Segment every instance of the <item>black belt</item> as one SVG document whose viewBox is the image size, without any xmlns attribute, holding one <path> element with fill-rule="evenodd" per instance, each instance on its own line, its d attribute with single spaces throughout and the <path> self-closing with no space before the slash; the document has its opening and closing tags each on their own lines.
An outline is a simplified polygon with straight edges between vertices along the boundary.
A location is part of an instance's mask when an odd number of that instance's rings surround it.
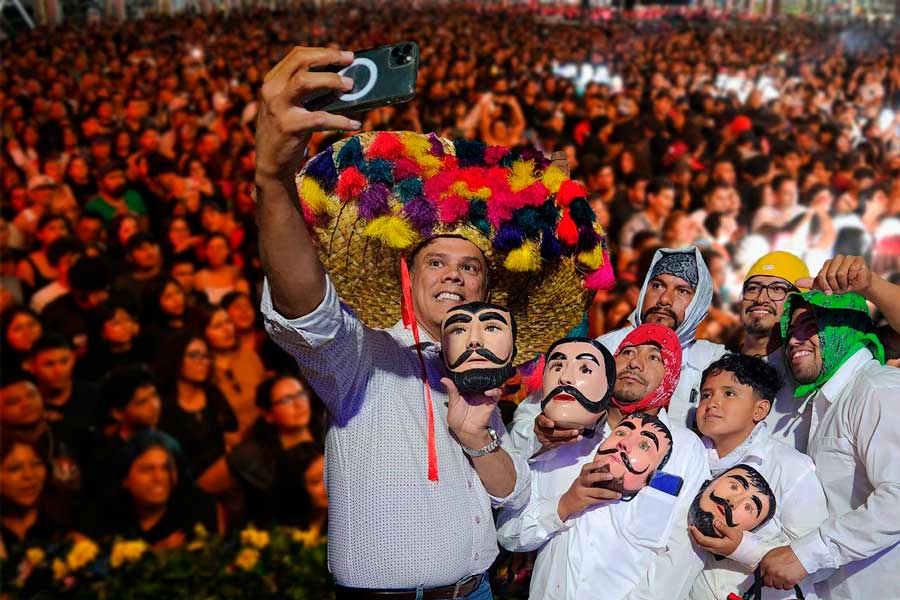
<svg viewBox="0 0 900 600">
<path fill-rule="evenodd" d="M 414 600 L 418 597 L 416 589 L 400 590 L 387 590 L 345 587 L 340 585 L 336 585 L 336 600 Z M 436 588 L 423 589 L 421 599 L 426 600 L 456 599 L 472 593 L 480 586 L 485 575 L 485 573 L 468 577 L 453 585 Z"/>
</svg>

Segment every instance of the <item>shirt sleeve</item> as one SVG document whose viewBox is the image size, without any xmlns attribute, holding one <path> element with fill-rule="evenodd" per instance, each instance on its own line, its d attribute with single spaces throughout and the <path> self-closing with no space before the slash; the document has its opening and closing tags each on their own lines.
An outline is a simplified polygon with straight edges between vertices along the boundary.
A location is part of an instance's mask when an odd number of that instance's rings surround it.
<svg viewBox="0 0 900 600">
<path fill-rule="evenodd" d="M 896 409 L 896 387 L 882 387 L 871 390 L 868 399 L 852 399 L 853 403 L 862 400 L 856 426 L 856 460 L 862 462 L 868 479 L 874 489 L 863 503 L 854 510 L 826 519 L 819 528 L 792 542 L 791 547 L 806 570 L 811 573 L 822 568 L 836 568 L 858 560 L 870 558 L 900 541 L 900 530 L 896 527 L 900 520 L 900 461 L 895 457 L 900 456 L 900 413 Z"/>
<path fill-rule="evenodd" d="M 506 508 L 515 509 L 524 506 L 528 503 L 531 486 L 531 471 L 526 458 L 516 451 L 513 440 L 507 431 L 502 421 L 499 410 L 495 410 L 492 417 L 492 426 L 496 431 L 501 442 L 501 447 L 511 459 L 515 469 L 516 480 L 514 488 L 510 494 L 504 498 L 496 497 L 489 494 L 493 508 Z"/>
<path fill-rule="evenodd" d="M 511 441 L 512 451 L 527 459 L 534 455 L 541 448 L 534 431 L 535 419 L 540 412 L 540 406 L 539 393 L 534 393 L 522 401 L 516 409 L 511 427 L 509 431 Z"/>
<path fill-rule="evenodd" d="M 530 500 L 526 506 L 518 510 L 502 510 L 498 519 L 498 541 L 506 550 L 514 552 L 525 552 L 537 550 L 553 536 L 570 528 L 572 524 L 561 521 L 558 515 L 558 507 L 561 495 L 555 495 L 549 498 L 540 498 L 532 491 Z"/>
<path fill-rule="evenodd" d="M 273 305 L 268 281 L 264 280 L 260 309 L 263 315 L 266 329 L 273 341 L 295 359 L 304 375 L 333 416 L 341 416 L 351 405 L 362 400 L 372 365 L 371 356 L 367 349 L 367 336 L 370 332 L 351 310 L 341 305 L 330 277 L 326 275 L 326 289 L 324 299 L 312 312 L 299 318 L 289 319 L 280 314 Z"/>
</svg>

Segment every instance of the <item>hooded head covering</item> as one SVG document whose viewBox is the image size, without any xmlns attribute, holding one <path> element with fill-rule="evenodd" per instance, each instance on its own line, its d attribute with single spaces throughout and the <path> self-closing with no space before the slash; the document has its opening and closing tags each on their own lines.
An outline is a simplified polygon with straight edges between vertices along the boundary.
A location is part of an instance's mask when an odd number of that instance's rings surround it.
<svg viewBox="0 0 900 600">
<path fill-rule="evenodd" d="M 808 306 L 813 310 L 818 326 L 820 351 L 823 363 L 821 371 L 814 382 L 807 384 L 798 384 L 794 395 L 798 397 L 804 396 L 821 388 L 856 351 L 862 348 L 868 348 L 880 363 L 884 364 L 884 348 L 874 331 L 866 300 L 861 296 L 854 293 L 828 295 L 818 290 L 813 290 L 800 294 L 790 294 L 786 300 L 780 325 L 785 354 L 788 346 L 790 325 L 793 313 L 799 307 Z"/>
<path fill-rule="evenodd" d="M 677 273 L 661 267 L 657 271 L 657 264 L 663 261 L 664 265 L 672 260 L 673 255 L 681 264 L 688 264 L 683 257 L 693 257 L 696 268 L 696 285 L 692 284 L 694 288 L 694 297 L 686 309 L 684 318 L 675 331 L 679 341 L 683 346 L 693 342 L 697 328 L 706 316 L 711 304 L 713 293 L 713 286 L 711 276 L 699 250 L 694 246 L 678 249 L 670 249 L 664 248 L 657 250 L 642 286 L 637 306 L 630 316 L 628 321 L 635 327 L 642 325 L 641 314 L 648 285 L 651 279 L 661 273 L 668 273 L 683 278 L 691 284 L 690 280 Z"/>
<path fill-rule="evenodd" d="M 615 354 L 616 357 L 627 347 L 649 344 L 656 346 L 660 349 L 665 372 L 662 383 L 654 389 L 638 402 L 627 404 L 621 404 L 613 397 L 609 400 L 625 414 L 667 407 L 679 381 L 681 368 L 682 354 L 681 345 L 674 331 L 667 327 L 655 324 L 643 324 L 630 332 L 620 344 Z"/>
<path fill-rule="evenodd" d="M 668 274 L 682 279 L 688 282 L 695 291 L 698 282 L 698 278 L 696 258 L 693 254 L 687 253 L 673 253 L 671 254 L 664 254 L 659 260 L 654 262 L 650 271 L 649 279 L 652 279 L 663 274 Z"/>
</svg>

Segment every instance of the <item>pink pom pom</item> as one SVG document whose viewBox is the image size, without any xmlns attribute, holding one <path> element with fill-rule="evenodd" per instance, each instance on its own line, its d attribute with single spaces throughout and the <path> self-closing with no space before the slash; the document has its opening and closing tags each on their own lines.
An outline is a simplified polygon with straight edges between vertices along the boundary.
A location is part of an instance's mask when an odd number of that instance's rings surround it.
<svg viewBox="0 0 900 600">
<path fill-rule="evenodd" d="M 549 190 L 540 182 L 535 182 L 516 194 L 520 197 L 521 204 L 525 206 L 539 206 L 546 200 L 549 194 Z"/>
<path fill-rule="evenodd" d="M 442 198 L 439 203 L 439 214 L 440 220 L 444 223 L 453 223 L 463 218 L 467 215 L 469 208 L 469 202 L 461 196 L 454 194 Z"/>
<path fill-rule="evenodd" d="M 310 208 L 307 204 L 301 201 L 300 203 L 304 220 L 309 228 L 320 227 L 321 224 L 317 216 Z"/>
<path fill-rule="evenodd" d="M 401 141 L 395 134 L 388 132 L 381 132 L 375 138 L 365 152 L 365 156 L 369 160 L 380 158 L 393 161 L 404 154 L 405 148 Z"/>
<path fill-rule="evenodd" d="M 423 174 L 421 168 L 417 162 L 409 158 L 404 157 L 397 160 L 393 167 L 393 173 L 395 181 L 401 181 L 413 177 L 419 177 Z"/>
<path fill-rule="evenodd" d="M 484 160 L 487 165 L 495 165 L 501 161 L 509 152 L 508 148 L 500 146 L 490 146 L 485 149 Z"/>
<path fill-rule="evenodd" d="M 457 171 L 453 170 L 439 172 L 426 180 L 424 184 L 423 190 L 425 197 L 434 203 L 438 202 L 441 197 L 457 179 Z"/>
<path fill-rule="evenodd" d="M 594 290 L 607 290 L 612 289 L 615 283 L 615 278 L 612 266 L 608 253 L 604 249 L 603 256 L 603 263 L 601 267 L 593 272 L 585 278 L 583 287 Z"/>
<path fill-rule="evenodd" d="M 522 377 L 522 382 L 526 389 L 528 394 L 530 394 L 542 387 L 542 380 L 545 363 L 545 355 L 542 354 L 536 363 L 531 367 L 532 372 Z"/>
<path fill-rule="evenodd" d="M 514 210 L 520 206 L 520 200 L 507 187 L 499 190 L 495 189 L 487 205 L 487 219 L 495 228 L 499 228 L 502 223 L 510 219 Z"/>
<path fill-rule="evenodd" d="M 355 167 L 348 167 L 340 175 L 336 188 L 337 196 L 344 202 L 355 201 L 367 187 L 368 182 L 364 175 Z"/>
</svg>

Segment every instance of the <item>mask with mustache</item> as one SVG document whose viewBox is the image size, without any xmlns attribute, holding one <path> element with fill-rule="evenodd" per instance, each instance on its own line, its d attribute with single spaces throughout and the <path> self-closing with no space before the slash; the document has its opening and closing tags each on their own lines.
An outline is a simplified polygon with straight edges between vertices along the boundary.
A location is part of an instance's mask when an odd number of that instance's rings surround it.
<svg viewBox="0 0 900 600">
<path fill-rule="evenodd" d="M 712 522 L 718 518 L 731 528 L 737 528 L 743 531 L 752 531 L 763 525 L 774 515 L 776 504 L 775 496 L 767 482 L 758 471 L 747 465 L 739 464 L 713 480 L 707 482 L 694 499 L 689 509 L 688 522 L 696 527 L 705 536 L 720 538 Z"/>
<path fill-rule="evenodd" d="M 483 302 L 473 302 L 454 307 L 448 311 L 442 324 L 442 356 L 450 378 L 462 394 L 482 393 L 488 390 L 501 387 L 506 380 L 516 374 L 512 363 L 515 353 L 516 324 L 511 314 L 505 307 Z"/>
<path fill-rule="evenodd" d="M 548 352 L 543 375 L 543 399 L 541 405 L 544 415 L 555 423 L 556 427 L 564 429 L 581 429 L 592 431 L 605 410 L 615 379 L 615 365 L 608 350 L 594 340 L 586 338 L 566 338 L 553 344 Z"/>
<path fill-rule="evenodd" d="M 656 417 L 645 413 L 634 413 L 624 418 L 606 439 L 600 445 L 595 456 L 595 461 L 607 467 L 608 471 L 617 479 L 621 479 L 621 486 L 624 499 L 630 499 L 648 484 L 654 473 L 664 467 L 672 451 L 672 441 L 671 434 L 665 424 Z"/>
</svg>

